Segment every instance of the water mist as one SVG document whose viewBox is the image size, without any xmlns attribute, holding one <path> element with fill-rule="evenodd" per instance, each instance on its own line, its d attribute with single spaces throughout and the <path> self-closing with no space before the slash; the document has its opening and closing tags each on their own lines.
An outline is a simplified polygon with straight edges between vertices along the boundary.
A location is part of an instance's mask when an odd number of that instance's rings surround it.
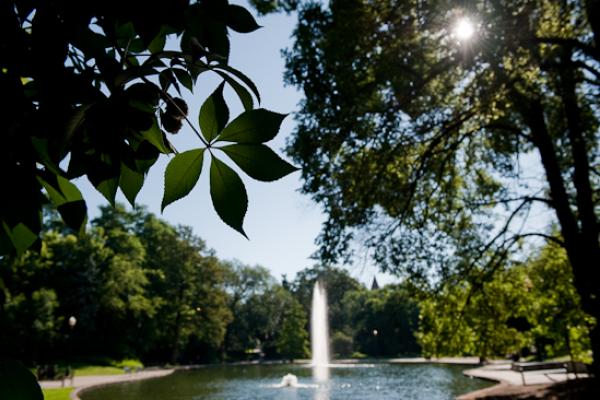
<svg viewBox="0 0 600 400">
<path fill-rule="evenodd" d="M 311 321 L 311 342 L 312 358 L 313 376 L 316 381 L 320 382 L 327 381 L 329 377 L 330 354 L 329 347 L 328 321 L 327 298 L 325 289 L 319 280 L 314 285 L 312 300 Z"/>
</svg>

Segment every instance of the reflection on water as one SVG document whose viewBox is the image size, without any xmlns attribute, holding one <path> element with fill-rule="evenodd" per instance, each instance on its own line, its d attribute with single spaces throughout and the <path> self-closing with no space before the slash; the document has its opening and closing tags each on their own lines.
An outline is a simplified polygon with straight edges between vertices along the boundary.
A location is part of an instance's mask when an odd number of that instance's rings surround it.
<svg viewBox="0 0 600 400">
<path fill-rule="evenodd" d="M 351 367 L 347 365 L 325 369 L 330 379 L 317 382 L 316 370 L 306 366 L 292 365 L 254 366 L 217 366 L 188 371 L 180 371 L 163 378 L 108 386 L 85 392 L 81 396 L 83 400 L 215 400 L 219 399 L 246 400 L 369 400 L 392 399 L 417 400 L 449 400 L 463 393 L 491 385 L 480 380 L 465 378 L 462 374 L 463 367 L 457 366 L 427 365 L 402 365 L 372 364 L 367 367 L 363 363 Z M 282 376 L 293 374 L 299 379 L 296 387 L 281 387 Z"/>
<path fill-rule="evenodd" d="M 330 400 L 330 390 L 329 385 L 322 385 L 317 388 L 315 392 L 314 399 L 315 400 Z"/>
<path fill-rule="evenodd" d="M 328 382 L 330 377 L 329 366 L 325 365 L 314 365 L 316 366 L 312 366 L 312 368 L 313 380 L 318 383 L 321 383 Z"/>
</svg>

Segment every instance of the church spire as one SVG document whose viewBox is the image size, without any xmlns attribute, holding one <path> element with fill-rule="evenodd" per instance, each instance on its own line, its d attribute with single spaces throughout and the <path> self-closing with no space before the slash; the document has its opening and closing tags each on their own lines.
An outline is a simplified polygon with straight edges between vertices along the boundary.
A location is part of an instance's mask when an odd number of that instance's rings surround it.
<svg viewBox="0 0 600 400">
<path fill-rule="evenodd" d="M 371 290 L 375 290 L 379 289 L 379 285 L 375 276 L 374 275 L 373 281 L 371 286 Z"/>
</svg>

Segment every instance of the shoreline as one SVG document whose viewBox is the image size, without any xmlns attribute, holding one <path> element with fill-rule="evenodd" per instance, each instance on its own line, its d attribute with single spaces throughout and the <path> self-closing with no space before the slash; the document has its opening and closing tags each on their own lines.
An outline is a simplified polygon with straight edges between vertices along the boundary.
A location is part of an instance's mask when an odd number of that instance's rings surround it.
<svg viewBox="0 0 600 400">
<path fill-rule="evenodd" d="M 497 382 L 496 385 L 486 388 L 466 393 L 457 397 L 457 400 L 467 400 L 484 399 L 490 397 L 504 397 L 528 395 L 533 395 L 545 391 L 555 384 L 574 380 L 580 378 L 585 378 L 589 375 L 583 373 L 577 374 L 565 372 L 563 369 L 539 370 L 528 371 L 523 373 L 514 371 L 511 368 L 512 363 L 508 362 L 497 362 L 475 368 L 466 370 L 462 373 L 468 377 Z"/>
<path fill-rule="evenodd" d="M 344 359 L 334 360 L 334 363 L 343 364 L 355 364 L 369 362 L 392 364 L 436 364 L 459 365 L 476 368 L 470 368 L 463 371 L 464 376 L 497 383 L 492 386 L 463 394 L 457 397 L 457 400 L 470 400 L 481 399 L 493 396 L 517 396 L 525 394 L 533 394 L 546 389 L 554 384 L 571 380 L 576 378 L 575 374 L 557 370 L 541 370 L 522 373 L 510 370 L 511 363 L 505 361 L 495 362 L 482 366 L 477 357 L 447 357 L 427 359 L 422 357 L 406 358 L 362 359 Z M 185 370 L 205 368 L 215 365 L 228 365 L 232 366 L 253 365 L 263 365 L 284 364 L 280 361 L 251 361 L 216 364 L 202 364 L 182 366 L 171 368 L 151 368 L 139 372 L 119 375 L 103 375 L 74 377 L 72 384 L 73 390 L 70 394 L 71 400 L 81 400 L 80 395 L 86 391 L 109 385 L 148 379 L 154 379 L 170 375 L 177 370 Z M 61 388 L 61 381 L 39 381 L 40 386 L 44 388 Z M 311 360 L 295 360 L 292 364 L 307 364 Z M 585 373 L 577 375 L 581 378 L 586 377 Z"/>
<path fill-rule="evenodd" d="M 101 375 L 74 377 L 71 385 L 64 386 L 74 388 L 70 394 L 70 399 L 75 400 L 81 400 L 79 395 L 85 391 L 113 384 L 130 382 L 139 380 L 154 379 L 170 375 L 176 370 L 175 368 L 161 369 L 151 369 L 127 374 L 117 375 Z M 40 387 L 50 389 L 62 388 L 62 381 L 56 381 L 38 381 Z M 65 383 L 70 382 L 67 379 Z"/>
</svg>

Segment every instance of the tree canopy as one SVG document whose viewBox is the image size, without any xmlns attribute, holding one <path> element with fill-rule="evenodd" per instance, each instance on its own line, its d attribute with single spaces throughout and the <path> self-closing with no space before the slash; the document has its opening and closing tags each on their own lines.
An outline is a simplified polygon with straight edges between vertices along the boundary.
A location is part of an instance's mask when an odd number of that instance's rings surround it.
<svg viewBox="0 0 600 400">
<path fill-rule="evenodd" d="M 598 1 L 546 1 L 540 0 L 451 2 L 334 0 L 327 6 L 310 1 L 301 6 L 293 47 L 287 51 L 287 81 L 305 91 L 289 152 L 302 168 L 305 192 L 322 204 L 328 217 L 319 239 L 321 258 L 328 262 L 351 257 L 356 243 L 367 248 L 382 269 L 410 276 L 415 283 L 444 285 L 444 277 L 467 276 L 478 286 L 528 239 L 541 237 L 564 247 L 574 274 L 574 281 L 584 309 L 596 318 L 600 317 L 600 290 L 595 281 L 600 253 L 598 221 L 599 155 L 600 18 Z M 464 18 L 471 20 L 474 35 L 469 38 L 459 37 L 452 29 Z M 551 211 L 544 223 L 530 223 L 529 215 Z M 591 331 L 595 352 L 600 353 L 599 329 Z"/>
<path fill-rule="evenodd" d="M 437 293 L 425 294 L 425 298 L 419 302 L 420 312 L 417 336 L 425 356 L 462 355 L 475 355 L 484 359 L 496 356 L 528 356 L 534 348 L 538 359 L 567 355 L 576 360 L 589 362 L 589 332 L 596 322 L 582 310 L 579 297 L 573 284 L 573 275 L 563 248 L 555 244 L 548 244 L 538 251 L 524 263 L 503 266 L 477 291 L 469 281 L 449 282 Z"/>
<path fill-rule="evenodd" d="M 250 177 L 263 181 L 276 180 L 296 170 L 264 144 L 274 138 L 285 115 L 254 107 L 260 100 L 259 91 L 251 80 L 228 63 L 230 49 L 229 32 L 250 33 L 260 27 L 244 7 L 229 4 L 227 0 L 183 0 L 154 2 L 151 6 L 142 1 L 112 2 L 92 0 L 80 2 L 14 0 L 0 4 L 0 90 L 8 101 L 0 112 L 5 143 L 0 151 L 0 168 L 6 177 L 5 187 L 9 194 L 0 199 L 0 253 L 21 252 L 40 241 L 42 206 L 51 201 L 68 226 L 78 231 L 85 228 L 87 211 L 85 201 L 72 180 L 84 175 L 112 205 L 119 188 L 132 205 L 150 168 L 161 154 L 173 156 L 165 171 L 165 187 L 162 208 L 187 195 L 198 181 L 205 155 L 210 155 L 210 192 L 214 208 L 223 221 L 244 235 L 243 223 L 248 201 L 243 182 L 235 171 L 223 161 L 228 158 Z M 181 94 L 184 90 L 192 92 L 199 75 L 208 72 L 216 74 L 223 81 L 197 111 L 189 109 Z M 185 122 L 198 138 L 198 148 L 176 150 L 169 140 L 169 135 L 178 133 Z M 225 85 L 233 88 L 245 110 L 238 117 L 231 116 L 222 96 Z"/>
</svg>

